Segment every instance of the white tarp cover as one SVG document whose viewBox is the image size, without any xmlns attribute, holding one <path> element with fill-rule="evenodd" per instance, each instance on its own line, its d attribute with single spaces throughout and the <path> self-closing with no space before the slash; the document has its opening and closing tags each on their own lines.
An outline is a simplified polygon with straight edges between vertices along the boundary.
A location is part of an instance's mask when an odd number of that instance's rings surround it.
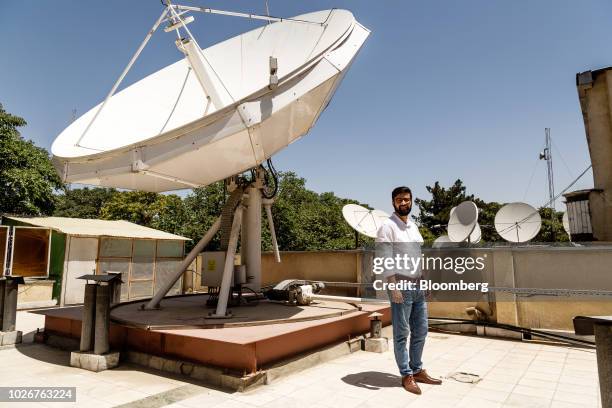
<svg viewBox="0 0 612 408">
<path fill-rule="evenodd" d="M 115 221 L 111 220 L 84 219 L 60 217 L 4 217 L 6 218 L 31 225 L 41 227 L 46 227 L 69 235 L 80 236 L 87 236 L 96 237 L 101 236 L 150 239 L 169 240 L 181 240 L 186 241 L 190 239 L 181 236 L 168 233 L 129 222 L 120 220 Z"/>
</svg>

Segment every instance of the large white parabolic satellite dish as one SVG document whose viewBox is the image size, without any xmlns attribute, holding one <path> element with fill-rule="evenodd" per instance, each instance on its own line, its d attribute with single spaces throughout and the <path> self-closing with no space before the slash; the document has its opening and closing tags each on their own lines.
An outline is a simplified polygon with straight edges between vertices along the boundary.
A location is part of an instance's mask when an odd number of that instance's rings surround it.
<svg viewBox="0 0 612 408">
<path fill-rule="evenodd" d="M 478 220 L 478 209 L 475 203 L 471 201 L 465 201 L 452 209 L 450 215 L 447 231 L 449 239 L 454 242 L 461 242 L 467 240 L 473 232 Z"/>
<path fill-rule="evenodd" d="M 343 216 L 349 225 L 358 232 L 372 238 L 376 238 L 378 229 L 385 220 L 389 218 L 388 214 L 380 210 L 370 210 L 357 204 L 346 204 L 342 210 Z"/>
<path fill-rule="evenodd" d="M 538 211 L 530 205 L 522 202 L 516 202 L 504 205 L 497 213 L 494 221 L 496 230 L 501 237 L 506 240 L 512 242 L 525 242 L 534 238 L 538 233 L 541 227 L 541 218 Z"/>
<path fill-rule="evenodd" d="M 347 10 L 335 9 L 310 13 L 295 17 L 301 21 L 282 19 L 201 50 L 188 41 L 176 43 L 186 57 L 140 80 L 117 93 L 76 120 L 57 137 L 52 146 L 54 162 L 65 182 L 78 183 L 157 192 L 207 185 L 255 167 L 308 132 L 327 105 L 369 33 Z"/>
</svg>

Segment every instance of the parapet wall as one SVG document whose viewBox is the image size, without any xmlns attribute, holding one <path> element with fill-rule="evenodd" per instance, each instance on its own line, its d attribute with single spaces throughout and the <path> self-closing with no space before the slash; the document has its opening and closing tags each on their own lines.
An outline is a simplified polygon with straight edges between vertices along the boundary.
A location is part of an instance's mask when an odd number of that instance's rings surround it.
<svg viewBox="0 0 612 408">
<path fill-rule="evenodd" d="M 477 248 L 468 250 L 471 256 L 487 255 L 488 259 L 485 278 L 499 287 L 514 288 L 531 288 L 612 291 L 612 246 L 582 247 L 558 247 L 533 246 L 527 247 Z M 579 315 L 612 315 L 612 297 L 599 296 L 519 295 L 508 292 L 490 292 L 481 299 L 462 302 L 429 302 L 429 314 L 433 317 L 468 318 L 465 308 L 477 306 L 498 322 L 533 328 L 573 330 L 572 317 Z M 273 253 L 264 253 L 262 263 L 262 284 L 266 285 L 290 278 L 318 280 L 330 282 L 372 282 L 374 278 L 371 269 L 372 251 L 357 250 L 349 251 L 281 252 L 282 263 L 275 263 Z M 365 291 L 354 288 L 330 287 L 327 293 L 349 296 L 363 296 Z M 445 256 L 454 252 L 456 256 L 465 256 L 465 249 L 443 249 Z M 424 256 L 434 256 L 439 249 L 423 249 Z"/>
</svg>

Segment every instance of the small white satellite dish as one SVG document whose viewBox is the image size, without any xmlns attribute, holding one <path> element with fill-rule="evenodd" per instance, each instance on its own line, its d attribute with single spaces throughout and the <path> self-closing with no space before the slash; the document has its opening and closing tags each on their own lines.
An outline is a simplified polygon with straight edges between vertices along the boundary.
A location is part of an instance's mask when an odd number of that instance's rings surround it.
<svg viewBox="0 0 612 408">
<path fill-rule="evenodd" d="M 437 238 L 436 238 L 432 244 L 432 248 L 443 248 L 453 246 L 455 246 L 455 243 L 451 241 L 449 237 L 447 235 L 443 235 Z"/>
<path fill-rule="evenodd" d="M 478 223 L 476 223 L 476 224 L 473 231 L 472 232 L 469 236 L 469 242 L 472 243 L 476 243 L 480 242 L 481 238 L 481 231 L 480 227 Z M 457 207 L 456 206 L 451 208 L 450 213 L 451 218 L 454 212 Z M 446 237 L 448 240 L 448 236 L 443 236 Z M 449 240 L 448 242 L 453 242 Z M 441 238 L 443 237 L 438 237 Z"/>
<path fill-rule="evenodd" d="M 496 230 L 502 238 L 510 242 L 525 242 L 534 238 L 540 230 L 541 226 L 541 218 L 538 211 L 529 204 L 518 202 L 505 204 L 497 213 L 494 221 Z"/>
<path fill-rule="evenodd" d="M 389 218 L 389 215 L 383 211 L 379 210 L 370 210 L 357 204 L 346 204 L 342 210 L 343 216 L 349 225 L 358 232 L 372 238 L 376 238 L 378 229 L 385 220 Z"/>
<path fill-rule="evenodd" d="M 482 232 L 480 227 L 478 223 L 477 222 L 473 230 L 469 237 L 469 242 L 472 243 L 479 243 L 482 237 Z"/>
<path fill-rule="evenodd" d="M 451 210 L 451 212 L 447 230 L 449 239 L 453 242 L 461 242 L 467 240 L 477 224 L 478 216 L 478 209 L 475 203 L 471 201 L 465 201 L 460 204 Z"/>
<path fill-rule="evenodd" d="M 570 228 L 569 217 L 567 212 L 564 212 L 563 216 L 562 217 L 562 224 L 565 231 L 569 236 L 570 234 Z"/>
</svg>

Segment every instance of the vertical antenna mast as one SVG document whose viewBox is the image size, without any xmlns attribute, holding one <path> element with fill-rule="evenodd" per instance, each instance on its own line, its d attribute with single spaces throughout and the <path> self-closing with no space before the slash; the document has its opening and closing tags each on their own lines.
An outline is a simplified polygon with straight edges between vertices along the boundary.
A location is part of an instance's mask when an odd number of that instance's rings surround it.
<svg viewBox="0 0 612 408">
<path fill-rule="evenodd" d="M 540 159 L 546 160 L 547 164 L 547 176 L 548 182 L 549 200 L 549 204 L 551 211 L 551 236 L 554 243 L 555 237 L 556 222 L 555 215 L 555 203 L 554 180 L 552 158 L 552 145 L 550 133 L 550 128 L 545 128 L 545 147 L 544 152 L 540 154 Z"/>
</svg>

